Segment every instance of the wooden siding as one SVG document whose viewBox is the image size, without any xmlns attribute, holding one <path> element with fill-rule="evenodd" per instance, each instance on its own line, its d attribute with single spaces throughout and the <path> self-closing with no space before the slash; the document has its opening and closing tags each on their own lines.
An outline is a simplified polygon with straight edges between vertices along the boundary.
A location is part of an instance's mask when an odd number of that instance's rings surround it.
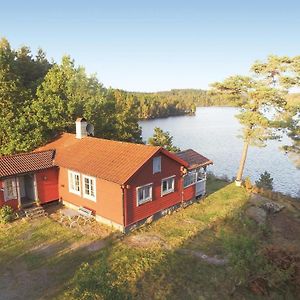
<svg viewBox="0 0 300 300">
<path fill-rule="evenodd" d="M 36 180 L 37 192 L 37 196 L 41 203 L 45 203 L 53 201 L 59 199 L 58 188 L 58 168 L 54 167 L 56 168 L 51 168 L 40 171 L 35 172 Z M 12 199 L 5 202 L 4 199 L 4 192 L 0 190 L 0 207 L 4 205 L 8 205 L 14 208 L 14 209 L 18 209 L 18 199 Z M 3 185 L 4 178 L 0 182 L 0 187 L 2 190 L 4 183 Z M 17 175 L 12 177 L 17 179 L 18 175 Z"/>
<path fill-rule="evenodd" d="M 77 206 L 82 206 L 92 210 L 95 214 L 101 216 L 114 222 L 118 224 L 123 224 L 123 214 L 122 193 L 121 185 L 97 178 L 96 179 L 96 201 L 91 200 L 83 198 L 82 183 L 82 175 L 90 175 L 77 172 L 81 174 L 81 194 L 77 195 L 70 192 L 69 193 L 68 173 L 68 169 L 60 167 L 59 178 L 59 194 L 61 199 L 66 201 Z"/>
<path fill-rule="evenodd" d="M 53 201 L 59 199 L 58 188 L 58 168 L 53 168 L 45 170 L 36 173 L 36 182 L 37 186 L 38 198 L 39 199 L 41 203 L 45 203 Z"/>
<path fill-rule="evenodd" d="M 6 201 L 4 199 L 4 191 L 1 190 L 0 193 L 0 207 L 4 206 L 5 205 L 11 206 L 14 210 L 18 209 L 18 201 L 17 199 L 13 199 Z M 3 181 L 5 180 L 0 180 L 0 189 L 3 189 L 4 187 L 4 183 Z"/>
<path fill-rule="evenodd" d="M 125 226 L 131 225 L 138 221 L 142 220 L 162 210 L 181 202 L 182 200 L 182 180 L 180 168 L 182 166 L 176 161 L 161 153 L 157 153 L 154 157 L 161 156 L 161 172 L 153 174 L 153 159 L 151 159 L 128 181 L 125 198 L 125 207 L 126 211 L 125 220 Z M 152 201 L 137 206 L 137 187 L 145 185 L 151 183 L 152 183 Z M 175 175 L 175 191 L 161 197 L 161 180 L 168 177 Z"/>
<path fill-rule="evenodd" d="M 196 185 L 194 184 L 185 188 L 183 188 L 183 195 L 184 201 L 187 201 L 192 199 L 195 198 L 195 193 Z"/>
</svg>

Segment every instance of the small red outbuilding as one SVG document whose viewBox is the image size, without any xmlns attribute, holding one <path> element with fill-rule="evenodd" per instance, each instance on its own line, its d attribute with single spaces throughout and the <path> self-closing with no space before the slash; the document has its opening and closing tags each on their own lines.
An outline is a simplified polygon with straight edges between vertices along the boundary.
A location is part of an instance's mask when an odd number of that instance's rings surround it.
<svg viewBox="0 0 300 300">
<path fill-rule="evenodd" d="M 49 202 L 58 199 L 58 167 L 54 165 L 53 161 L 55 154 L 55 150 L 46 150 L 37 152 L 27 153 L 0 157 L 0 206 L 8 205 L 16 209 L 29 206 L 38 201 L 41 203 Z"/>
</svg>

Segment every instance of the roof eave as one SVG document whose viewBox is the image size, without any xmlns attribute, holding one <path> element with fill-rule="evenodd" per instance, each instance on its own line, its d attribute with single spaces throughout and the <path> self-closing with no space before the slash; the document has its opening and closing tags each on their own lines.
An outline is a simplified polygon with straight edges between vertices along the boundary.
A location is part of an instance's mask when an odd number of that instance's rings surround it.
<svg viewBox="0 0 300 300">
<path fill-rule="evenodd" d="M 194 164 L 189 166 L 188 169 L 191 170 L 198 168 L 203 167 L 210 165 L 213 165 L 213 161 L 210 160 L 210 161 L 200 164 Z"/>
</svg>

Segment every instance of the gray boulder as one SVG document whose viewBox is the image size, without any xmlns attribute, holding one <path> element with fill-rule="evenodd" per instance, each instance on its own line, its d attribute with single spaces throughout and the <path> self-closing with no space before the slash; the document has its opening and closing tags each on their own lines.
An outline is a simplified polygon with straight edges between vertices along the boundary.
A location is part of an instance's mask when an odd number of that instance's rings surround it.
<svg viewBox="0 0 300 300">
<path fill-rule="evenodd" d="M 261 208 L 253 206 L 251 206 L 246 210 L 246 214 L 249 218 L 253 220 L 260 225 L 261 225 L 265 224 L 266 220 L 267 214 L 265 210 Z"/>
</svg>

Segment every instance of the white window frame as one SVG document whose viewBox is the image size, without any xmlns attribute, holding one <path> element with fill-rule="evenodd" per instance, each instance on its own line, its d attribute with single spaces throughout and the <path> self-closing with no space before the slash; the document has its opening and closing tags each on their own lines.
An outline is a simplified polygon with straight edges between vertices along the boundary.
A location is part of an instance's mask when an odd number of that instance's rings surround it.
<svg viewBox="0 0 300 300">
<path fill-rule="evenodd" d="M 191 186 L 196 184 L 198 182 L 205 181 L 206 179 L 206 171 L 202 172 L 200 168 L 199 170 L 195 170 L 194 172 L 194 170 L 187 173 L 183 178 L 185 178 L 185 177 L 190 175 L 192 172 L 194 176 L 194 182 L 193 182 L 186 186 L 183 187 L 186 188 L 187 188 Z M 198 175 L 199 173 L 203 173 L 204 175 L 203 177 L 198 180 Z M 183 183 L 184 185 L 184 180 Z"/>
<path fill-rule="evenodd" d="M 13 200 L 18 199 L 17 185 L 17 181 L 15 177 L 11 178 L 8 178 L 3 181 L 4 197 L 4 201 L 6 202 L 10 200 Z M 13 185 L 11 187 L 13 191 L 10 195 L 8 188 L 8 184 L 9 184 Z"/>
<path fill-rule="evenodd" d="M 80 173 L 70 170 L 68 170 L 68 176 L 69 188 L 69 192 L 70 192 L 77 195 L 81 196 L 81 177 Z M 75 176 L 78 176 L 79 178 L 79 182 L 78 184 L 79 190 L 73 189 L 72 184 L 73 186 L 73 182 L 75 187 L 75 185 Z"/>
<path fill-rule="evenodd" d="M 93 201 L 96 202 L 96 178 L 91 176 L 85 175 L 83 173 L 82 178 L 82 185 L 83 197 L 85 198 Z M 88 179 L 89 181 L 89 186 L 91 182 L 93 182 L 94 192 L 94 196 L 91 195 L 86 193 L 85 186 L 85 179 Z M 90 192 L 90 187 L 89 190 Z"/>
<path fill-rule="evenodd" d="M 139 206 L 145 203 L 152 201 L 153 189 L 153 183 L 151 183 L 141 186 L 137 187 L 136 190 L 136 196 L 137 206 Z M 149 197 L 147 198 L 145 198 L 141 200 L 139 198 L 139 190 L 147 187 L 150 187 Z"/>
<path fill-rule="evenodd" d="M 161 171 L 161 156 L 156 156 L 158 157 L 154 157 L 153 160 L 153 174 L 158 173 L 162 172 Z"/>
<path fill-rule="evenodd" d="M 161 180 L 161 196 L 167 195 L 168 194 L 174 192 L 175 188 L 175 179 L 176 175 L 172 175 L 172 176 L 165 178 Z M 168 182 L 171 178 L 172 180 L 172 186 L 171 188 L 166 190 L 167 191 L 163 191 L 163 182 L 166 181 Z"/>
</svg>

